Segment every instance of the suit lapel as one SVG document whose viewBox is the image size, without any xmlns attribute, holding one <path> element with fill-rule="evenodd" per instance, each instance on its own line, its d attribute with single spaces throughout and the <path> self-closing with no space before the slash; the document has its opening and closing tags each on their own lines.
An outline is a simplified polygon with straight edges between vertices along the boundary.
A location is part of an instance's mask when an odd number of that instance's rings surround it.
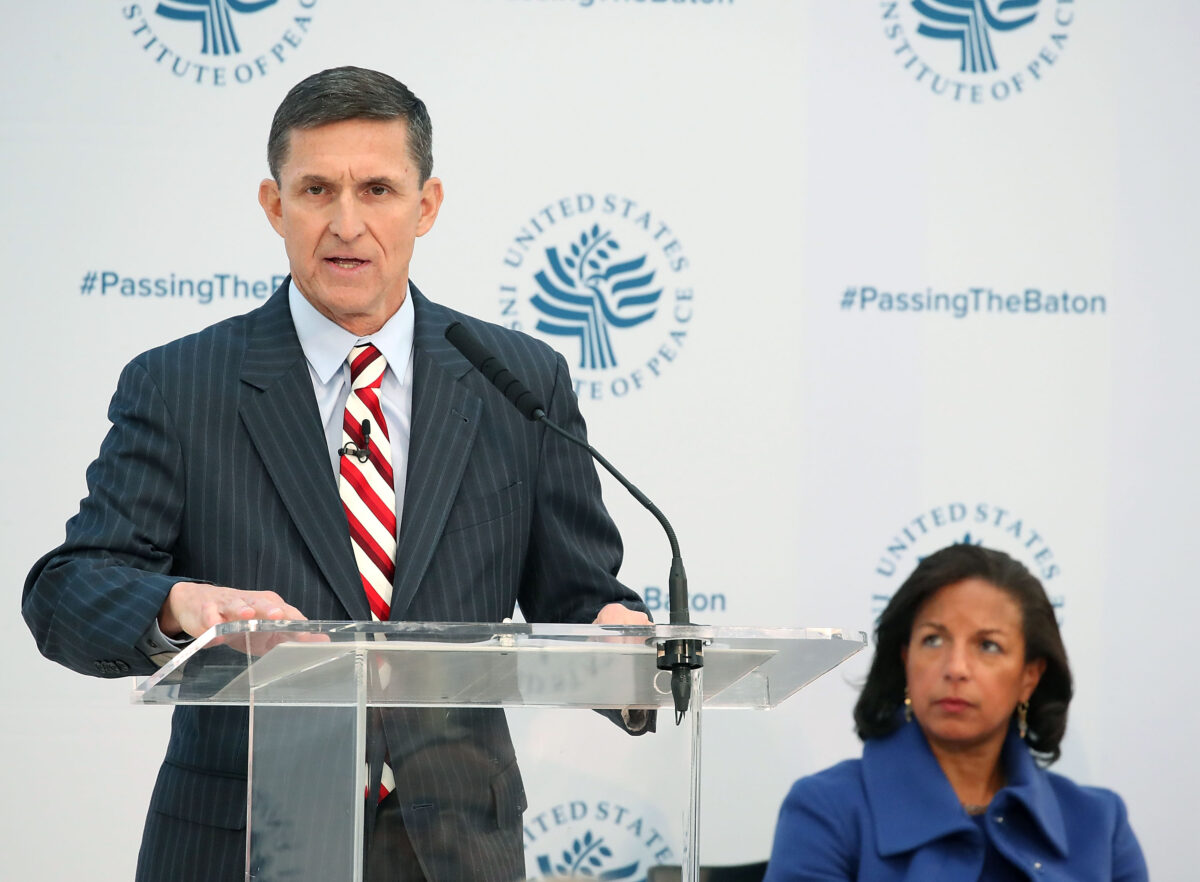
<svg viewBox="0 0 1200 882">
<path fill-rule="evenodd" d="M 286 282 L 259 312 L 249 332 L 241 379 L 247 388 L 241 399 L 240 415 L 274 485 L 322 573 L 352 620 L 370 620 L 370 613 L 351 548 L 347 524 L 331 469 L 306 363 L 290 316 Z"/>
<path fill-rule="evenodd" d="M 455 317 L 450 311 L 430 302 L 413 286 L 415 312 L 412 417 L 405 497 L 398 544 L 391 610 L 392 620 L 402 619 L 426 571 L 456 496 L 476 437 L 482 405 L 481 398 L 459 381 L 472 367 L 444 338 L 445 329 Z"/>
</svg>

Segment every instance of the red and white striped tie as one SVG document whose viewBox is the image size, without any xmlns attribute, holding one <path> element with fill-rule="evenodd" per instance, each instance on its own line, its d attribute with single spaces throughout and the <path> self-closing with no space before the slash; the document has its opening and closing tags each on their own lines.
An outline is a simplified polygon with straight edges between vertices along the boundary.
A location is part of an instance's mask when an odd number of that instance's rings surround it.
<svg viewBox="0 0 1200 882">
<path fill-rule="evenodd" d="M 380 399 L 380 389 L 387 361 L 373 344 L 352 348 L 348 359 L 351 369 L 351 392 L 347 401 L 343 423 L 343 453 L 340 458 L 340 496 L 348 521 L 353 549 L 373 620 L 388 621 L 395 565 L 397 521 L 390 441 Z M 385 761 L 378 800 L 382 800 L 394 786 L 394 774 Z M 386 686 L 389 670 L 382 667 L 379 673 Z M 369 429 L 364 438 L 363 421 L 369 421 Z"/>
<path fill-rule="evenodd" d="M 388 621 L 395 564 L 397 522 L 390 442 L 380 400 L 380 388 L 387 361 L 372 343 L 352 348 L 349 357 L 352 387 L 345 410 L 343 426 L 343 442 L 346 453 L 340 457 L 340 497 L 347 516 L 354 553 L 374 621 Z M 365 421 L 369 422 L 369 439 L 364 439 L 362 428 Z M 365 452 L 366 460 L 362 461 L 363 452 L 355 456 L 347 447 Z"/>
</svg>

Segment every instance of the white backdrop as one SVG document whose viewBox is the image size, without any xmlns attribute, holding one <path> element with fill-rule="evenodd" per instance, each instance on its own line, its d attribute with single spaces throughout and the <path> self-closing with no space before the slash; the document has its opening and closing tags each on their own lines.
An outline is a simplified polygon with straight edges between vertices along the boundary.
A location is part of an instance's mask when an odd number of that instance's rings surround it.
<svg viewBox="0 0 1200 882">
<path fill-rule="evenodd" d="M 85 5 L 6 3 L 2 46 L 6 289 L 1 297 L 5 466 L 0 563 L 12 597 L 1 623 L 0 837 L 10 878 L 131 878 L 150 784 L 166 743 L 167 713 L 127 705 L 131 682 L 86 679 L 41 660 L 18 613 L 18 590 L 32 561 L 59 541 L 106 427 L 105 409 L 121 366 L 139 351 L 258 304 L 252 288 L 285 271 L 283 250 L 255 203 L 270 115 L 290 85 L 321 68 L 349 62 L 393 72 L 428 102 L 435 124 L 435 168 L 449 194 L 436 229 L 419 244 L 412 277 L 433 297 L 491 320 L 536 326 L 536 273 L 597 225 L 623 258 L 644 257 L 660 296 L 642 325 L 612 334 L 615 367 L 577 369 L 592 439 L 662 506 L 680 533 L 700 621 L 870 629 L 874 616 L 920 555 L 953 541 L 980 541 L 1011 551 L 1042 576 L 1058 607 L 1079 687 L 1060 771 L 1122 793 L 1156 879 L 1192 878 L 1198 690 L 1188 632 L 1200 615 L 1194 579 L 1198 364 L 1193 338 L 1200 321 L 1190 256 L 1199 190 L 1195 3 L 1040 0 L 1035 21 L 990 34 L 993 57 L 961 71 L 959 42 L 927 36 L 911 3 L 810 0 L 281 0 L 257 13 L 232 13 L 239 49 L 203 54 L 200 23 L 165 17 L 158 9 L 185 5 L 96 0 Z M 861 656 L 770 714 L 708 715 L 704 860 L 724 863 L 766 857 L 778 805 L 791 780 L 858 752 L 849 715 L 867 659 Z M 666 545 L 651 519 L 609 482 L 605 495 L 628 543 L 623 579 L 650 597 L 666 583 Z M 561 837 L 601 831 L 599 807 L 632 796 L 628 819 L 652 819 L 661 809 L 618 775 L 605 788 L 581 773 L 577 791 L 563 791 Z M 605 829 L 616 849 L 645 863 L 656 853 L 629 823 Z M 577 341 L 548 337 L 578 366 Z"/>
</svg>

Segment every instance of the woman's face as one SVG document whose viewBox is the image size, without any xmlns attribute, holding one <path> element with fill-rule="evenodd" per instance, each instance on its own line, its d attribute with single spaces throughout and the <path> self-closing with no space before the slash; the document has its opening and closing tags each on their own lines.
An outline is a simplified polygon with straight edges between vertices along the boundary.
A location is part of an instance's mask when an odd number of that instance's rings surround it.
<svg viewBox="0 0 1200 882">
<path fill-rule="evenodd" d="M 1003 743 L 1015 705 L 1030 698 L 1046 665 L 1042 659 L 1026 663 L 1021 609 L 1012 595 L 977 577 L 942 587 L 918 608 L 908 645 L 902 650 L 912 711 L 930 743 L 936 748 L 957 750 Z"/>
</svg>

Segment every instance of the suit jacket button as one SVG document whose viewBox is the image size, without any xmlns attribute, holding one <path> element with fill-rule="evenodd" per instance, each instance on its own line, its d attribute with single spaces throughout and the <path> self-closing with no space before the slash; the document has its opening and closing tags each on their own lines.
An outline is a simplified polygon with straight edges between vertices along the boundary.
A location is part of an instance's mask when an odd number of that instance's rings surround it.
<svg viewBox="0 0 1200 882">
<path fill-rule="evenodd" d="M 94 665 L 98 672 L 105 675 L 126 673 L 130 670 L 130 666 L 122 660 L 95 660 Z"/>
</svg>

